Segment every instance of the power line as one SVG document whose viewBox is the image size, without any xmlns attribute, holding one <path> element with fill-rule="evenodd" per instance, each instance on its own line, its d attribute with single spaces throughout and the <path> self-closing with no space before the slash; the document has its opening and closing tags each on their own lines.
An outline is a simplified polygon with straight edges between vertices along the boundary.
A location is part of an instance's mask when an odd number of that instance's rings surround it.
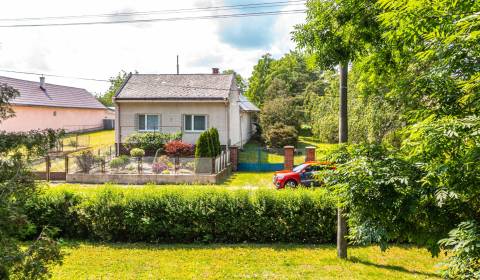
<svg viewBox="0 0 480 280">
<path fill-rule="evenodd" d="M 4 18 L 0 19 L 0 21 L 25 21 L 46 20 L 69 19 L 104 17 L 129 16 L 159 14 L 180 13 L 191 12 L 214 11 L 222 10 L 243 9 L 266 8 L 290 5 L 298 5 L 306 3 L 306 0 L 296 0 L 294 1 L 283 1 L 269 2 L 255 3 L 234 5 L 220 6 L 215 6 L 195 8 L 176 9 L 164 10 L 151 11 L 135 12 L 125 12 L 115 13 L 97 14 L 75 15 L 60 16 L 40 17 L 12 18 Z"/>
<path fill-rule="evenodd" d="M 248 17 L 269 16 L 274 15 L 297 14 L 307 12 L 303 9 L 301 10 L 293 10 L 279 11 L 263 12 L 249 13 L 229 14 L 219 15 L 201 16 L 183 17 L 165 18 L 143 19 L 118 20 L 112 21 L 103 21 L 81 22 L 70 22 L 56 23 L 20 24 L 4 25 L 0 25 L 0 28 L 8 28 L 31 27 L 41 27 L 64 26 L 72 26 L 89 25 L 110 24 L 133 23 L 141 23 L 163 21 L 184 21 L 191 20 L 214 19 L 239 18 Z"/>
<path fill-rule="evenodd" d="M 53 77 L 64 78 L 73 79 L 90 81 L 103 82 L 110 82 L 109 80 L 105 80 L 92 78 L 79 77 L 69 76 L 60 75 L 52 74 L 47 74 L 31 72 L 19 71 L 12 70 L 0 69 L 0 72 L 12 73 L 21 74 L 33 75 L 42 76 Z"/>
</svg>

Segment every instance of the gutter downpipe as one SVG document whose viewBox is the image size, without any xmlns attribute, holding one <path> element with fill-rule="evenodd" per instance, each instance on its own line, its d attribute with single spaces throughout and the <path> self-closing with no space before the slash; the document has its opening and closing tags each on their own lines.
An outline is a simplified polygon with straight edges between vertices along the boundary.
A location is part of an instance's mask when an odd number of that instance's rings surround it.
<svg viewBox="0 0 480 280">
<path fill-rule="evenodd" d="M 230 120 L 229 107 L 229 103 L 228 98 L 224 98 L 225 109 L 226 125 L 226 137 L 227 135 L 226 144 L 226 149 L 228 152 L 230 145 Z"/>
</svg>

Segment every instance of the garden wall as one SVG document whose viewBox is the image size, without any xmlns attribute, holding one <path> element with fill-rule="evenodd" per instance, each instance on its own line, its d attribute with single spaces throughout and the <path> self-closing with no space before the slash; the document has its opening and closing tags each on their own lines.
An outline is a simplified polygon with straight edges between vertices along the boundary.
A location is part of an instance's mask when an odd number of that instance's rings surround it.
<svg viewBox="0 0 480 280">
<path fill-rule="evenodd" d="M 66 182 L 71 183 L 99 184 L 108 183 L 141 185 L 150 183 L 159 184 L 216 184 L 220 183 L 224 180 L 231 174 L 231 170 L 230 166 L 228 166 L 218 174 L 98 174 L 72 173 L 66 175 Z"/>
</svg>

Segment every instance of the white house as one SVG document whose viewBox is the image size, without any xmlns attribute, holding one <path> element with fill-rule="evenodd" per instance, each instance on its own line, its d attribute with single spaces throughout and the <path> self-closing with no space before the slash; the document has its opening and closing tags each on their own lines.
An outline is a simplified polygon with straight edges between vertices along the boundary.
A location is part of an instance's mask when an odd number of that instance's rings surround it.
<svg viewBox="0 0 480 280">
<path fill-rule="evenodd" d="M 194 144 L 202 132 L 211 127 L 218 128 L 221 144 L 226 146 L 235 145 L 241 146 L 249 140 L 255 129 L 253 125 L 253 113 L 260 112 L 258 108 L 242 96 L 238 88 L 233 74 L 219 74 L 218 68 L 214 68 L 212 74 L 130 74 L 114 98 L 116 116 L 115 121 L 115 141 L 119 150 L 122 146 L 127 136 L 135 132 L 157 131 L 167 133 L 182 132 L 184 142 Z"/>
</svg>

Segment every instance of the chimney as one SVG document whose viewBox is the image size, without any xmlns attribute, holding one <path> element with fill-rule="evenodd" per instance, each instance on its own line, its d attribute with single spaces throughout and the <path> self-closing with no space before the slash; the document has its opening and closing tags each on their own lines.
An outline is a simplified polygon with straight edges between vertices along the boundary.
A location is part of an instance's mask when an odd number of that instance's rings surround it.
<svg viewBox="0 0 480 280">
<path fill-rule="evenodd" d="M 217 75 L 219 74 L 219 68 L 212 68 L 212 74 Z"/>
<path fill-rule="evenodd" d="M 46 90 L 45 85 L 45 78 L 46 77 L 42 76 L 40 78 L 40 87 L 42 90 Z"/>
</svg>

